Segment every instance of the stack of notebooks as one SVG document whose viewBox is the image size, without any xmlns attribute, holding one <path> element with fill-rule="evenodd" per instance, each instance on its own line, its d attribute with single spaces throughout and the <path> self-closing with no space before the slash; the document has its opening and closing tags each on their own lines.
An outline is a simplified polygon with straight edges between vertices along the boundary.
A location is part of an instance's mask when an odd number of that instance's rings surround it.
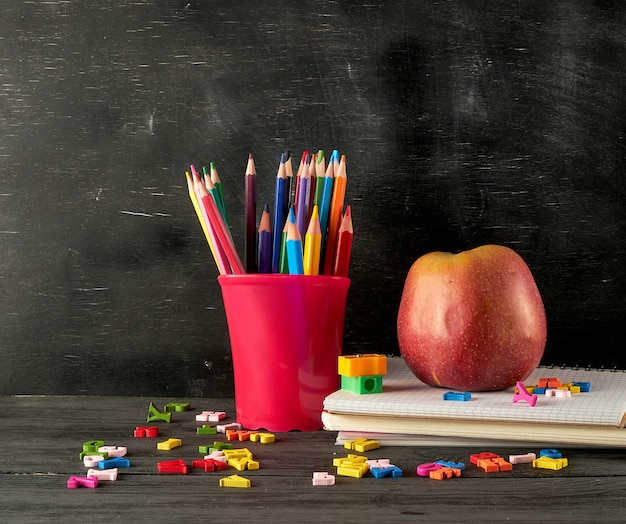
<svg viewBox="0 0 626 524">
<path fill-rule="evenodd" d="M 626 447 L 626 372 L 619 370 L 602 370 L 550 367 L 539 367 L 523 383 L 529 386 L 538 384 L 540 378 L 555 377 L 563 383 L 588 382 L 591 390 L 563 398 L 540 395 L 534 408 L 524 401 L 513 402 L 513 388 L 501 392 L 473 392 L 469 401 L 443 400 L 443 393 L 449 390 L 429 386 L 419 381 L 412 373 L 400 357 L 389 357 L 387 365 L 388 373 L 383 378 L 383 393 L 359 394 L 344 390 L 335 391 L 325 399 L 322 419 L 325 429 L 338 432 L 338 442 L 365 436 L 396 444 L 428 444 L 436 442 L 463 445 L 476 441 L 525 442 L 612 447 Z"/>
</svg>

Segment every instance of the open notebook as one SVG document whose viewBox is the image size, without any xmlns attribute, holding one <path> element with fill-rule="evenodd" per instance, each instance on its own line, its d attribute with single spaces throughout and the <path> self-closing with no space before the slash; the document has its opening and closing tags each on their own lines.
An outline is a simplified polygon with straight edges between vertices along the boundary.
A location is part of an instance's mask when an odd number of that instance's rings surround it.
<svg viewBox="0 0 626 524">
<path fill-rule="evenodd" d="M 329 430 L 508 440 L 606 446 L 626 446 L 626 372 L 618 371 L 539 367 L 523 382 L 527 385 L 536 385 L 542 377 L 557 377 L 562 383 L 577 382 L 590 382 L 591 391 L 566 398 L 539 396 L 535 408 L 522 401 L 513 404 L 513 389 L 505 391 L 472 393 L 471 400 L 465 402 L 443 400 L 442 395 L 446 390 L 425 385 L 414 376 L 400 357 L 390 357 L 388 361 L 388 372 L 383 381 L 383 393 L 361 395 L 343 390 L 336 391 L 325 399 L 322 420 L 325 428 Z"/>
</svg>

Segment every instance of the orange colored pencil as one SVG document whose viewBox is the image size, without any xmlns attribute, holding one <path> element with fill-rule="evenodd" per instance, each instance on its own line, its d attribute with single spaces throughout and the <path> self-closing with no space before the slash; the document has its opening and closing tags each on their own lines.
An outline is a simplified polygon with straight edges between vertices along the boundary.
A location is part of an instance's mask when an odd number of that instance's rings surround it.
<svg viewBox="0 0 626 524">
<path fill-rule="evenodd" d="M 350 261 L 353 239 L 353 228 L 350 205 L 347 205 L 345 213 L 341 225 L 338 232 L 336 255 L 333 274 L 335 276 L 347 277 Z"/>
<path fill-rule="evenodd" d="M 320 200 L 318 204 L 319 206 L 319 210 L 320 224 L 322 232 L 322 253 L 323 255 L 328 226 L 328 219 L 330 212 L 330 207 L 332 196 L 332 190 L 334 182 L 334 163 L 333 158 L 338 154 L 336 150 L 334 150 L 323 178 L 323 183 L 320 184 L 322 187 Z"/>
<path fill-rule="evenodd" d="M 327 236 L 324 248 L 323 274 L 328 275 L 332 275 L 336 249 L 336 241 L 338 232 L 341 222 L 347 182 L 346 167 L 346 156 L 342 155 L 340 163 L 335 175 L 333 187 L 333 192 L 330 207 L 329 219 Z"/>
</svg>

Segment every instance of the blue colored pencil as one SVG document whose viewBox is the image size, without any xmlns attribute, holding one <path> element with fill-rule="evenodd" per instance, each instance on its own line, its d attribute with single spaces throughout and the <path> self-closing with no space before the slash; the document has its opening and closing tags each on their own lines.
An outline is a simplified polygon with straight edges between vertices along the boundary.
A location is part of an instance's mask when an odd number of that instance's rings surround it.
<svg viewBox="0 0 626 524">
<path fill-rule="evenodd" d="M 287 251 L 289 274 L 296 275 L 300 275 L 304 274 L 304 265 L 303 258 L 302 241 L 296 224 L 290 221 L 287 225 L 286 251 Z"/>
<path fill-rule="evenodd" d="M 265 204 L 260 221 L 260 224 L 258 230 L 258 256 L 257 265 L 259 273 L 271 273 L 271 244 L 272 236 L 270 222 L 269 205 Z"/>
<path fill-rule="evenodd" d="M 289 210 L 281 236 L 281 244 L 279 266 L 279 274 L 289 274 L 288 257 L 286 247 L 286 241 L 289 224 L 291 223 L 295 224 L 295 211 L 292 205 Z"/>
<path fill-rule="evenodd" d="M 271 269 L 272 273 L 279 273 L 279 268 L 282 231 L 284 226 L 287 207 L 288 190 L 286 168 L 285 163 L 286 157 L 283 152 L 280 162 L 276 178 L 275 191 L 273 222 L 272 255 L 272 260 Z"/>
</svg>

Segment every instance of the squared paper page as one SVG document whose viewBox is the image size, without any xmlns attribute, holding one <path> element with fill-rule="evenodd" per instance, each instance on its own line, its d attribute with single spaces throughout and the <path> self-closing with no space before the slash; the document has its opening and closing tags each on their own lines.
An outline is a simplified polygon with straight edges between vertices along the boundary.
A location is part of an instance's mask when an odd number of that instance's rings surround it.
<svg viewBox="0 0 626 524">
<path fill-rule="evenodd" d="M 324 402 L 324 409 L 330 412 L 390 416 L 428 418 L 455 418 L 460 419 L 591 424 L 619 426 L 626 407 L 626 374 L 622 371 L 605 371 L 578 369 L 538 368 L 523 382 L 528 386 L 537 384 L 539 379 L 545 377 L 557 377 L 562 383 L 575 382 L 590 382 L 591 392 L 573 395 L 569 398 L 558 398 L 539 395 L 536 406 L 532 407 L 524 401 L 513 403 L 513 389 L 496 392 L 474 392 L 470 401 L 443 401 L 442 396 L 447 389 L 427 386 L 415 377 L 400 357 L 389 357 L 388 362 L 388 373 L 383 378 L 383 393 L 367 394 L 360 395 L 346 390 L 338 390 L 327 397 Z"/>
<path fill-rule="evenodd" d="M 344 431 L 337 431 L 336 445 L 343 445 L 347 442 L 363 438 L 377 440 L 381 445 L 394 446 L 425 446 L 440 447 L 513 448 L 528 448 L 528 441 L 507 439 L 477 438 L 458 436 L 427 435 L 417 434 L 402 434 L 356 431 Z M 541 449 L 554 447 L 554 441 L 547 441 L 543 442 L 533 442 L 534 446 Z M 576 444 L 559 442 L 559 449 L 572 447 L 579 448 L 590 447 L 583 444 L 577 443 Z"/>
</svg>

